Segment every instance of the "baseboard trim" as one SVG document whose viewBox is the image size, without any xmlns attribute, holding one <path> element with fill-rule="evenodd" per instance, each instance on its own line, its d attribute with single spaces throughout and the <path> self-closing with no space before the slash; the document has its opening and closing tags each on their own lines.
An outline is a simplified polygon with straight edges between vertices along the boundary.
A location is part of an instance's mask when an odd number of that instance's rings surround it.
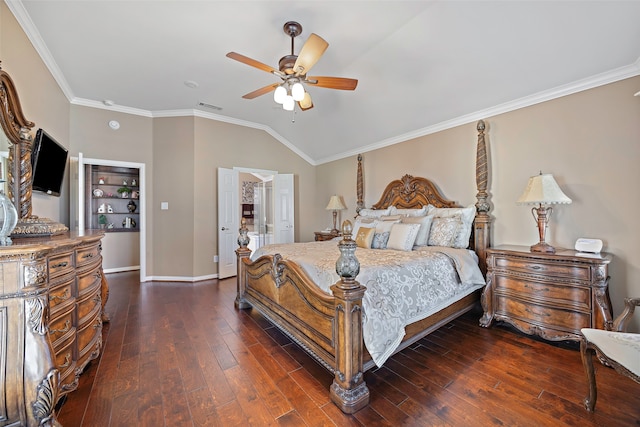
<svg viewBox="0 0 640 427">
<path fill-rule="evenodd" d="M 186 282 L 190 283 L 208 280 L 215 279 L 219 278 L 217 274 L 211 274 L 213 275 L 199 276 L 195 277 L 175 276 L 147 276 L 144 281 L 161 281 L 182 282 Z"/>
</svg>

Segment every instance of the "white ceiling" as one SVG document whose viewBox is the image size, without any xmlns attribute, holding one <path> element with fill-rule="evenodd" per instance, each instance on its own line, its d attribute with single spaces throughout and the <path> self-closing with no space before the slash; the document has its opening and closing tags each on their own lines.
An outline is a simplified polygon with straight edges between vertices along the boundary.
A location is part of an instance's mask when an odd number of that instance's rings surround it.
<svg viewBox="0 0 640 427">
<path fill-rule="evenodd" d="M 193 114 L 264 129 L 309 161 L 317 164 L 351 155 L 574 92 L 640 74 L 640 1 L 242 1 L 187 1 L 5 0 L 71 102 L 153 117 Z M 296 55 L 310 33 L 319 34 L 330 45 L 309 75 L 348 77 L 360 80 L 355 92 L 309 87 L 315 108 L 294 114 L 281 110 L 270 93 L 249 101 L 240 96 L 281 79 L 226 57 L 226 52 L 235 51 L 276 68 L 279 58 L 290 53 L 290 40 L 281 27 L 291 19 L 303 25 L 303 34 L 296 38 Z M 223 108 L 219 111 L 197 106 L 201 102 Z M 185 86 L 185 80 L 199 83 L 195 89 Z M 103 100 L 113 100 L 113 107 L 104 106 Z"/>
</svg>

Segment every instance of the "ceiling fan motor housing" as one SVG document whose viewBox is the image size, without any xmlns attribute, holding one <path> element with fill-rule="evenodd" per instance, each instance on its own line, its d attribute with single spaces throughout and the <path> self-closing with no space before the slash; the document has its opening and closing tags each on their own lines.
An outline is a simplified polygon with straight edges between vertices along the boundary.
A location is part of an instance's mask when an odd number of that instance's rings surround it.
<svg viewBox="0 0 640 427">
<path fill-rule="evenodd" d="M 279 70 L 284 73 L 287 74 L 293 74 L 294 72 L 294 66 L 296 61 L 298 57 L 297 55 L 286 55 L 281 58 L 279 62 Z"/>
</svg>

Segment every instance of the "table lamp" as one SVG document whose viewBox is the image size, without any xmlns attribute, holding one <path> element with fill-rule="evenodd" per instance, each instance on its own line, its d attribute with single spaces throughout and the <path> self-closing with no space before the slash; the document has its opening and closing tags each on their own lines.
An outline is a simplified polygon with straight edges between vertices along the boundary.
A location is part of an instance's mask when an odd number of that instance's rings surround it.
<svg viewBox="0 0 640 427">
<path fill-rule="evenodd" d="M 517 201 L 518 204 L 535 205 L 539 207 L 533 207 L 531 211 L 534 219 L 537 223 L 540 241 L 530 248 L 531 252 L 555 253 L 555 248 L 545 242 L 546 229 L 552 212 L 552 207 L 544 205 L 561 204 L 569 204 L 573 201 L 564 194 L 551 174 L 540 174 L 530 178 L 524 192 Z"/>
<path fill-rule="evenodd" d="M 338 234 L 339 232 L 336 227 L 337 215 L 337 211 L 346 209 L 346 207 L 340 196 L 332 195 L 326 209 L 329 210 L 333 210 L 333 229 L 330 231 L 335 234 Z"/>
</svg>

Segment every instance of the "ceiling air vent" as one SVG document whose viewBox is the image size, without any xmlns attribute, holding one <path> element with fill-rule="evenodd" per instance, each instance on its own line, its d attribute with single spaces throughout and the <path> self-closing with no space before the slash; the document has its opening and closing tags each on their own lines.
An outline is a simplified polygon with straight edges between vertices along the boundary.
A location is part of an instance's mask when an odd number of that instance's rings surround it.
<svg viewBox="0 0 640 427">
<path fill-rule="evenodd" d="M 220 107 L 210 104 L 202 102 L 200 102 L 199 101 L 198 106 L 203 107 L 210 109 L 219 111 L 222 110 L 222 107 Z"/>
</svg>

